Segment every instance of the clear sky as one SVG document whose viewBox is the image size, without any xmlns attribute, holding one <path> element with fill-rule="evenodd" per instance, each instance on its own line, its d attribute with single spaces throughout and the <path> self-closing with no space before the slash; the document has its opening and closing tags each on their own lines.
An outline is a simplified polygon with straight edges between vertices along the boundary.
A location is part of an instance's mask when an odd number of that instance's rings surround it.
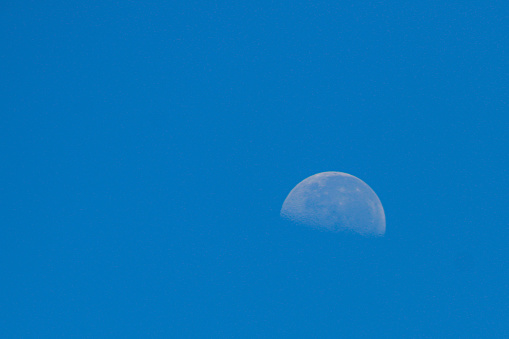
<svg viewBox="0 0 509 339">
<path fill-rule="evenodd" d="M 505 1 L 107 1 L 4 1 L 0 13 L 0 201 L 0 338 L 158 337 L 167 338 L 240 338 L 247 337 L 500 338 L 509 336 L 508 117 L 509 4 Z M 362 179 L 376 192 L 385 209 L 387 224 L 385 237 L 367 238 L 353 234 L 320 232 L 286 222 L 278 215 L 285 197 L 295 185 L 308 176 L 325 171 L 347 172 Z"/>
</svg>

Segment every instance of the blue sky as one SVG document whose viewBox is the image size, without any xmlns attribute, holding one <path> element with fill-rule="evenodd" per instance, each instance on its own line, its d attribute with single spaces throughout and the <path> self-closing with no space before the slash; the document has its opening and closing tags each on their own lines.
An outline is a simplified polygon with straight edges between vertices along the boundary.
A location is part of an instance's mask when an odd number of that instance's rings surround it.
<svg viewBox="0 0 509 339">
<path fill-rule="evenodd" d="M 437 1 L 418 3 L 398 1 L 267 1 L 263 2 L 135 1 L 17 1 L 2 5 L 0 69 L 1 234 L 0 331 L 1 338 L 114 337 L 276 337 L 499 338 L 509 335 L 507 130 L 508 124 L 508 5 L 503 1 Z M 385 209 L 387 228 L 384 238 L 366 238 L 350 234 L 320 232 L 286 222 L 278 214 L 285 197 L 296 184 L 308 176 L 325 171 L 347 172 L 360 178 L 376 191 Z"/>
</svg>

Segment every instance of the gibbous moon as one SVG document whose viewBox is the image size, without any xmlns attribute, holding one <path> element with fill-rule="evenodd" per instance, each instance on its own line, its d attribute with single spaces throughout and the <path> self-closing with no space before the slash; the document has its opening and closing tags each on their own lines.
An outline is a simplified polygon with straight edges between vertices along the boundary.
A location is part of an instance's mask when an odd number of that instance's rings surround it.
<svg viewBox="0 0 509 339">
<path fill-rule="evenodd" d="M 385 232 L 385 214 L 381 203 L 375 192 L 365 183 L 357 177 L 341 172 L 322 172 L 307 178 L 294 187 L 285 200 L 281 210 L 281 216 L 301 224 L 336 231 L 350 230 L 365 235 L 382 236 Z"/>
</svg>

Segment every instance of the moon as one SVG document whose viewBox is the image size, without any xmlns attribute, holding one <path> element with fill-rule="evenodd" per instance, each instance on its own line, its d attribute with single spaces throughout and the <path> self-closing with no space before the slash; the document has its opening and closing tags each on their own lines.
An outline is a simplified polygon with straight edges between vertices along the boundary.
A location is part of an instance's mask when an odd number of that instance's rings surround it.
<svg viewBox="0 0 509 339">
<path fill-rule="evenodd" d="M 380 200 L 374 191 L 362 180 L 350 174 L 339 172 L 323 172 L 311 176 L 302 181 L 294 187 L 285 200 L 281 210 L 281 216 L 297 223 L 332 231 L 353 231 L 368 236 L 381 236 L 385 234 L 386 227 L 384 210 Z"/>
</svg>

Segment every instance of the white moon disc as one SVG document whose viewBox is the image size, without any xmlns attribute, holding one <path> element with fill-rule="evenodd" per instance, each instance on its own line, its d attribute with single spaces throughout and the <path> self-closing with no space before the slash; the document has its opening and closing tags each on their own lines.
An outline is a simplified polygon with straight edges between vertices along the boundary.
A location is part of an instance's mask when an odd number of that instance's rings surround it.
<svg viewBox="0 0 509 339">
<path fill-rule="evenodd" d="M 307 178 L 294 187 L 285 200 L 281 210 L 281 216 L 295 222 L 310 226 L 324 228 L 332 231 L 351 230 L 364 235 L 375 235 L 382 236 L 385 232 L 385 214 L 381 203 L 375 192 L 365 183 L 357 177 L 342 172 L 322 172 Z"/>
</svg>

